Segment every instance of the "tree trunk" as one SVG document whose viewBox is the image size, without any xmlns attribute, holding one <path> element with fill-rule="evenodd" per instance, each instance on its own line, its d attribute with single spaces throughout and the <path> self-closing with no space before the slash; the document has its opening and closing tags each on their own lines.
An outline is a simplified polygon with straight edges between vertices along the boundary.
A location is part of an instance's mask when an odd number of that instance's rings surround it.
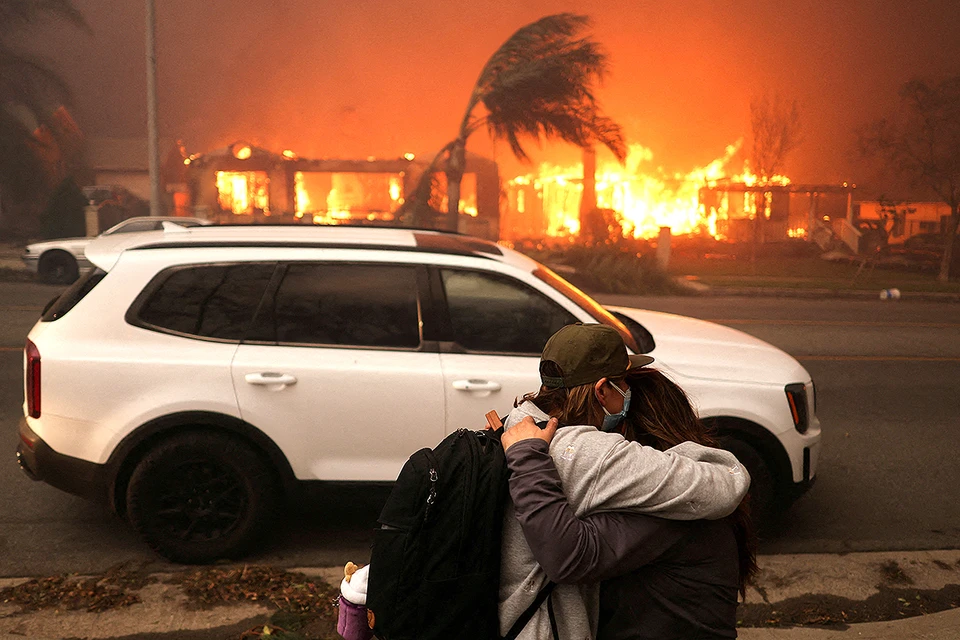
<svg viewBox="0 0 960 640">
<path fill-rule="evenodd" d="M 751 229 L 751 243 L 750 259 L 751 275 L 757 275 L 757 268 L 756 263 L 757 259 L 758 247 L 760 236 L 760 230 L 762 210 L 761 202 L 763 194 L 759 192 L 752 193 L 754 209 L 754 214 Z"/>
<path fill-rule="evenodd" d="M 461 183 L 465 168 L 465 140 L 460 139 L 452 146 L 447 160 L 445 172 L 447 180 L 447 228 L 452 231 L 458 231 L 459 210 Z"/>
<path fill-rule="evenodd" d="M 596 238 L 591 237 L 591 226 L 589 222 L 589 218 L 597 208 L 596 187 L 595 175 L 596 171 L 596 151 L 591 147 L 584 147 L 582 151 L 583 176 L 582 189 L 579 212 L 580 232 L 581 243 L 588 245 L 597 242 Z"/>
<path fill-rule="evenodd" d="M 944 244 L 944 249 L 940 269 L 937 280 L 940 282 L 948 282 L 951 274 L 951 267 L 953 260 L 953 254 L 957 231 L 960 220 L 960 206 L 956 203 L 951 203 L 951 215 L 948 222 Z"/>
</svg>

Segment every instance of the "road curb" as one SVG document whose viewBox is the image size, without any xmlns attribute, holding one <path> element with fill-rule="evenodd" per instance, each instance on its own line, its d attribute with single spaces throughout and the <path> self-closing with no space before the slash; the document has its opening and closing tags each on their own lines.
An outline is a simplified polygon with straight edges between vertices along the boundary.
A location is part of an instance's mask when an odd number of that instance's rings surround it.
<svg viewBox="0 0 960 640">
<path fill-rule="evenodd" d="M 710 287 L 695 294 L 696 295 L 710 297 L 768 297 L 824 299 L 882 300 L 895 304 L 898 300 L 881 298 L 881 291 L 854 290 L 804 289 L 753 287 Z M 899 301 L 915 301 L 955 303 L 960 302 L 960 293 L 924 292 L 907 292 L 901 291 Z"/>
</svg>

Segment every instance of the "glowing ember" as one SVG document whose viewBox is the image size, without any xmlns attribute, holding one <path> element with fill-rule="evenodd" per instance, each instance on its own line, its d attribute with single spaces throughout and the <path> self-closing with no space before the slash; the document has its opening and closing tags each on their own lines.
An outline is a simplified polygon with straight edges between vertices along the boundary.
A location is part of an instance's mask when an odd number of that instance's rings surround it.
<svg viewBox="0 0 960 640">
<path fill-rule="evenodd" d="M 640 145 L 631 145 L 625 165 L 610 163 L 598 167 L 596 173 L 596 195 L 598 208 L 615 211 L 625 237 L 656 238 L 661 227 L 670 227 L 672 234 L 707 234 L 720 239 L 723 235 L 718 229 L 718 222 L 734 217 L 742 218 L 755 216 L 758 198 L 752 193 L 726 193 L 709 207 L 700 202 L 700 190 L 705 187 L 715 187 L 721 180 L 751 186 L 759 184 L 785 185 L 791 182 L 785 176 L 778 176 L 762 181 L 747 168 L 736 174 L 730 169 L 740 151 L 742 140 L 727 147 L 725 154 L 705 166 L 686 173 L 666 174 L 662 168 L 654 166 L 652 151 Z M 524 220 L 542 213 L 544 230 L 547 236 L 564 237 L 577 235 L 580 229 L 580 202 L 583 189 L 583 165 L 565 167 L 543 164 L 537 176 L 521 176 L 507 183 L 509 206 L 519 219 L 518 227 L 537 227 Z M 759 198 L 769 216 L 770 196 L 768 192 Z"/>
</svg>

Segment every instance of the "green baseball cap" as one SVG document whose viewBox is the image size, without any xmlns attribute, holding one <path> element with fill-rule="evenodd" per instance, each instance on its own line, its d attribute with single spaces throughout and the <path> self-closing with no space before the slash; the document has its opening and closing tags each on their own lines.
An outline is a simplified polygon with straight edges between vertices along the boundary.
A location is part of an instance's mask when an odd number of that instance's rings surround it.
<svg viewBox="0 0 960 640">
<path fill-rule="evenodd" d="M 591 383 L 606 377 L 616 377 L 624 375 L 628 369 L 645 366 L 653 362 L 655 358 L 645 355 L 629 355 L 623 339 L 617 330 L 607 325 L 578 323 L 565 326 L 548 339 L 541 356 L 541 381 L 547 388 L 569 388 Z M 562 377 L 543 375 L 542 362 L 552 361 L 560 367 Z"/>
</svg>

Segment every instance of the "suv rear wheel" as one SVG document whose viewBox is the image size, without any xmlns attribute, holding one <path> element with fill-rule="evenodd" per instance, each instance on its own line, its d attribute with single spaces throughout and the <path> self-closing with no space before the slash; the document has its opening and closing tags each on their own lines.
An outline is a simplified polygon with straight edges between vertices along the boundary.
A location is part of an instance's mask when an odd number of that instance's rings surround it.
<svg viewBox="0 0 960 640">
<path fill-rule="evenodd" d="M 248 552 L 265 534 L 281 497 L 277 478 L 262 458 L 249 446 L 235 438 L 207 432 L 193 432 L 176 436 L 159 444 L 138 463 L 131 475 L 126 494 L 128 516 L 133 526 L 153 549 L 168 560 L 185 563 L 205 563 L 221 558 L 233 558 Z"/>
</svg>

